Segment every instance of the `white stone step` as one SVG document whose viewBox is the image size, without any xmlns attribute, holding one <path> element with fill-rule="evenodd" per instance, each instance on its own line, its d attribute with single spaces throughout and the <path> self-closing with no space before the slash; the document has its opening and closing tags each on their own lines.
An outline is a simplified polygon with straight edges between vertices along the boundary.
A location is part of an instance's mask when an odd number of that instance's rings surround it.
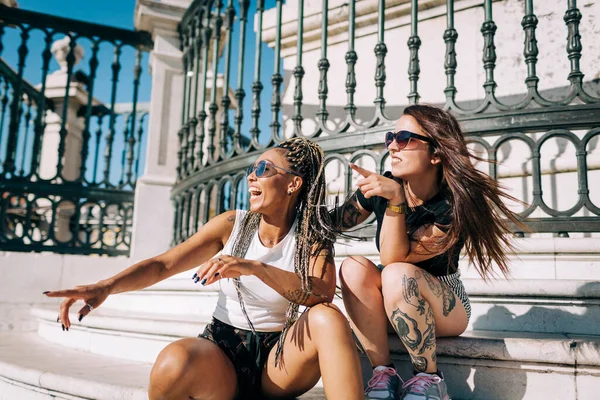
<svg viewBox="0 0 600 400">
<path fill-rule="evenodd" d="M 116 359 L 66 348 L 49 343 L 40 338 L 34 333 L 0 333 L 0 400 L 88 400 L 92 399 L 103 400 L 147 400 L 147 387 L 151 364 Z M 322 387 L 316 387 L 298 399 L 304 400 L 324 400 Z"/>
<path fill-rule="evenodd" d="M 550 333 L 568 333 L 590 335 L 600 335 L 600 324 L 590 324 L 589 320 L 600 320 L 600 282 L 581 280 L 541 280 L 521 279 L 509 280 L 501 279 L 485 282 L 480 279 L 467 278 L 463 280 L 471 299 L 472 313 L 469 329 L 503 331 L 516 331 Z M 184 279 L 172 279 L 150 289 L 110 296 L 103 306 L 128 313 L 142 313 L 151 310 L 155 313 L 185 316 L 192 315 L 210 315 L 214 310 L 217 300 L 216 287 L 198 287 Z M 337 296 L 334 302 L 343 309 L 343 302 Z"/>
<path fill-rule="evenodd" d="M 469 331 L 460 337 L 440 339 L 438 343 L 438 359 L 456 399 L 483 399 L 487 400 L 538 399 L 535 394 L 546 385 L 561 396 L 556 399 L 592 399 L 586 395 L 600 382 L 600 336 L 592 336 L 511 332 Z M 66 347 L 73 347 L 95 353 L 151 363 L 162 348 L 171 341 L 183 336 L 195 336 L 203 324 L 200 320 L 193 322 L 178 320 L 178 315 L 160 319 L 160 315 L 150 315 L 155 319 L 154 324 L 148 321 L 149 315 L 136 314 L 127 316 L 120 311 L 98 309 L 96 315 L 86 317 L 82 324 L 75 322 L 69 332 L 63 332 L 55 321 L 55 311 L 51 309 L 36 309 L 34 312 L 40 320 L 40 336 Z M 390 338 L 392 352 L 403 377 L 407 378 L 411 372 L 405 349 L 393 333 Z M 509 386 L 502 382 L 512 382 Z"/>
<path fill-rule="evenodd" d="M 147 399 L 146 387 L 151 366 L 147 364 L 104 357 L 51 344 L 38 337 L 35 333 L 2 333 L 0 337 L 0 400 L 12 400 L 21 399 L 34 400 L 59 399 L 117 399 L 140 400 Z"/>
<path fill-rule="evenodd" d="M 163 348 L 173 341 L 183 337 L 195 337 L 203 331 L 206 324 L 210 319 L 210 314 L 190 316 L 125 312 L 101 307 L 91 313 L 78 323 L 76 314 L 72 313 L 70 317 L 72 325 L 68 332 L 63 332 L 60 323 L 56 323 L 57 315 L 57 309 L 52 307 L 38 307 L 32 309 L 32 313 L 39 321 L 38 332 L 39 336 L 50 342 L 69 348 L 112 357 L 142 362 L 152 363 Z"/>
<path fill-rule="evenodd" d="M 438 340 L 438 368 L 443 372 L 453 399 L 472 400 L 527 400 L 550 399 L 597 400 L 600 381 L 600 337 L 570 335 L 530 334 L 519 332 L 501 332 L 469 331 L 457 338 L 444 338 Z M 395 364 L 404 379 L 408 379 L 413 371 L 404 347 L 395 335 L 390 335 L 390 343 Z M 363 363 L 363 371 L 368 366 Z"/>
</svg>

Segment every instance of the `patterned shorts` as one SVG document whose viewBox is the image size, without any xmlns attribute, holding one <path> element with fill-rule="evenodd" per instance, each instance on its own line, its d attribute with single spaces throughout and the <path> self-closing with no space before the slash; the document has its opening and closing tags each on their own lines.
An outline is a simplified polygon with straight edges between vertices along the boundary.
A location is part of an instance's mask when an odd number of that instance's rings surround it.
<svg viewBox="0 0 600 400">
<path fill-rule="evenodd" d="M 263 368 L 268 358 L 270 351 L 276 344 L 282 332 L 254 332 L 247 330 L 239 329 L 213 318 L 199 337 L 209 340 L 217 345 L 226 355 L 232 363 L 236 372 L 238 387 L 238 400 L 255 400 L 261 398 L 261 385 Z"/>
</svg>

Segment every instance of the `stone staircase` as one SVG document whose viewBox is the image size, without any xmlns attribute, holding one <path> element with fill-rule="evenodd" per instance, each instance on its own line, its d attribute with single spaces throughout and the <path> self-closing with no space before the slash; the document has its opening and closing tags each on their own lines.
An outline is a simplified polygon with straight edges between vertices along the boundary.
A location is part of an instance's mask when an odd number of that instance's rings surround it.
<svg viewBox="0 0 600 400">
<path fill-rule="evenodd" d="M 455 400 L 582 399 L 598 399 L 595 388 L 600 382 L 600 246 L 597 239 L 537 239 L 522 241 L 519 259 L 513 262 L 513 279 L 485 283 L 466 265 L 462 266 L 464 281 L 472 301 L 473 313 L 468 331 L 460 337 L 440 339 L 438 343 L 438 362 L 448 381 L 451 394 Z M 38 321 L 37 333 L 0 333 L 0 399 L 145 399 L 149 369 L 159 351 L 172 341 L 182 337 L 196 336 L 210 319 L 217 297 L 213 288 L 204 288 L 191 283 L 191 272 L 182 274 L 146 290 L 113 296 L 80 323 L 74 322 L 69 332 L 63 332 L 56 322 L 57 308 L 54 304 L 33 307 L 30 312 Z M 403 378 L 411 375 L 408 357 L 398 338 L 390 333 L 393 358 Z M 364 254 L 377 259 L 371 242 L 337 248 L 338 266 L 345 255 Z M 324 399 L 323 388 L 319 386 L 300 399 Z M 368 363 L 363 356 L 364 370 L 369 371 Z"/>
</svg>

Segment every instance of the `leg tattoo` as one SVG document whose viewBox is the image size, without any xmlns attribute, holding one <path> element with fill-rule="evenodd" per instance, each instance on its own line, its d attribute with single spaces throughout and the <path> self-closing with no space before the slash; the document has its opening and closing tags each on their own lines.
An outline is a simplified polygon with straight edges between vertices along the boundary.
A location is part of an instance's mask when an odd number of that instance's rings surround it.
<svg viewBox="0 0 600 400">
<path fill-rule="evenodd" d="M 454 308 L 456 301 L 452 292 L 447 285 L 437 281 L 434 277 L 425 271 L 415 271 L 414 277 L 402 276 L 402 298 L 403 302 L 401 306 L 405 309 L 397 308 L 393 311 L 390 320 L 395 330 L 409 353 L 413 367 L 418 372 L 426 372 L 429 367 L 434 368 L 437 359 L 436 352 L 435 321 L 432 308 L 422 296 L 419 290 L 419 279 L 424 277 L 434 296 L 443 300 L 445 316 Z M 411 305 L 409 307 L 403 305 Z"/>
<path fill-rule="evenodd" d="M 423 275 L 429 286 L 432 292 L 436 297 L 440 297 L 441 293 L 442 295 L 442 290 L 440 282 L 436 281 L 431 274 L 426 271 L 423 271 Z"/>
<path fill-rule="evenodd" d="M 430 307 L 427 309 L 429 310 L 426 316 L 426 323 L 427 327 L 423 335 L 423 341 L 422 346 L 418 352 L 418 354 L 422 354 L 426 351 L 431 349 L 435 349 L 436 344 L 435 337 L 435 326 L 432 308 Z"/>
<path fill-rule="evenodd" d="M 453 292 L 448 285 L 442 282 L 436 280 L 432 275 L 425 271 L 422 271 L 423 276 L 432 292 L 438 298 L 442 295 L 443 307 L 443 315 L 446 316 L 453 310 L 456 304 L 456 299 Z"/>
<path fill-rule="evenodd" d="M 402 285 L 403 295 L 405 302 L 415 307 L 421 316 L 425 311 L 425 300 L 421 297 L 419 292 L 417 280 L 419 278 L 417 275 L 417 279 L 404 276 Z M 411 300 L 414 296 L 417 300 L 417 305 L 413 304 Z"/>
<path fill-rule="evenodd" d="M 442 289 L 443 305 L 443 315 L 446 316 L 453 310 L 456 304 L 456 299 L 454 294 L 448 285 L 444 284 L 441 284 Z"/>
<path fill-rule="evenodd" d="M 422 334 L 418 327 L 417 322 L 399 309 L 397 309 L 392 313 L 391 320 L 393 326 L 400 338 L 409 351 L 416 351 L 422 343 Z M 413 339 L 409 336 L 411 333 L 411 329 L 408 324 L 409 323 L 412 325 L 412 329 L 416 337 Z"/>
<path fill-rule="evenodd" d="M 417 372 L 426 372 L 428 366 L 428 362 L 426 358 L 421 356 L 415 356 L 411 354 L 410 355 L 411 361 L 414 368 Z"/>
</svg>

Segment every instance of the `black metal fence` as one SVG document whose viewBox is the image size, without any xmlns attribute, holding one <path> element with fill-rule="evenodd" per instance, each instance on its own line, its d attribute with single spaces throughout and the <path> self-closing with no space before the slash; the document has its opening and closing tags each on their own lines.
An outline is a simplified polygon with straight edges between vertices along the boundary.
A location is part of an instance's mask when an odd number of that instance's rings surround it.
<svg viewBox="0 0 600 400">
<path fill-rule="evenodd" d="M 394 122 L 386 108 L 386 59 L 389 44 L 385 42 L 386 24 L 386 1 L 378 0 L 376 43 L 372 52 L 359 55 L 355 47 L 356 31 L 356 1 L 350 1 L 335 16 L 346 13 L 348 22 L 345 79 L 346 104 L 332 106 L 328 104 L 330 71 L 328 53 L 329 5 L 327 0 L 322 1 L 319 82 L 303 82 L 306 67 L 303 63 L 304 2 L 299 0 L 296 41 L 296 65 L 292 71 L 281 71 L 282 0 L 275 1 L 274 67 L 270 82 L 270 111 L 267 116 L 261 108 L 261 98 L 265 84 L 260 75 L 264 61 L 262 51 L 264 0 L 257 1 L 255 15 L 248 15 L 250 1 L 195 0 L 179 25 L 185 77 L 179 154 L 178 181 L 171 195 L 175 206 L 174 243 L 179 243 L 194 233 L 201 224 L 214 215 L 228 209 L 245 206 L 246 196 L 244 169 L 265 149 L 290 136 L 305 136 L 315 140 L 326 150 L 328 168 L 335 164 L 341 176 L 337 187 L 343 197 L 352 190 L 352 176 L 347 163 L 366 159 L 375 169 L 384 170 L 388 159 L 381 136 Z M 534 12 L 533 0 L 525 0 L 521 23 L 523 32 L 522 53 L 527 72 L 522 89 L 510 97 L 497 97 L 495 36 L 498 28 L 493 17 L 495 5 L 492 0 L 482 1 L 483 17 L 480 30 L 483 40 L 481 56 L 485 73 L 484 97 L 461 105 L 456 98 L 455 75 L 459 64 L 456 49 L 459 33 L 454 23 L 455 1 L 447 0 L 445 6 L 446 28 L 441 39 L 445 43 L 444 68 L 446 79 L 444 107 L 459 117 L 471 146 L 492 162 L 486 167 L 493 178 L 501 179 L 501 166 L 494 161 L 503 161 L 511 146 L 524 146 L 529 155 L 520 165 L 521 173 L 509 172 L 505 177 L 521 176 L 522 197 L 529 205 L 520 211 L 535 231 L 567 236 L 572 232 L 600 232 L 600 208 L 591 201 L 588 177 L 587 156 L 597 145 L 600 128 L 600 99 L 586 92 L 580 65 L 583 47 L 579 27 L 583 16 L 575 0 L 565 1 L 566 53 L 569 63 L 565 76 L 569 83 L 567 88 L 556 88 L 552 101 L 540 91 L 537 67 L 539 52 L 536 34 L 538 19 Z M 412 0 L 410 4 L 410 35 L 407 43 L 409 56 L 406 60 L 409 84 L 408 105 L 420 101 L 421 60 L 429 56 L 420 54 L 419 17 L 420 1 Z M 551 140 L 557 141 L 560 155 L 568 159 L 576 202 L 565 206 L 556 202 L 556 194 L 562 190 L 547 172 L 555 173 L 555 160 L 543 160 L 544 148 Z M 357 82 L 368 80 L 375 88 L 371 117 L 356 118 L 361 108 L 355 104 Z M 255 21 L 254 81 L 248 94 L 244 78 L 250 55 L 246 54 L 247 21 Z M 234 93 L 236 107 L 232 122 L 229 109 L 232 103 L 229 88 L 232 49 L 237 51 L 237 87 Z M 374 56 L 377 61 L 370 77 L 358 76 L 356 65 L 360 58 Z M 290 74 L 289 85 L 293 85 L 293 104 L 289 101 L 282 116 L 282 81 Z M 318 87 L 318 104 L 303 104 L 306 84 Z M 249 117 L 251 121 L 250 137 L 243 143 L 242 122 Z M 217 74 L 222 69 L 223 88 L 221 102 L 217 102 Z M 282 119 L 293 121 L 294 129 L 290 134 L 282 132 Z M 258 140 L 265 125 L 265 117 L 269 122 L 267 140 Z M 334 122 L 331 117 L 332 108 L 342 109 L 343 115 Z M 306 119 L 311 119 L 315 128 L 307 131 Z M 224 45 L 224 55 L 218 52 Z M 248 117 L 242 111 L 249 108 Z"/>
<path fill-rule="evenodd" d="M 146 32 L 130 31 L 12 8 L 0 5 L 0 54 L 4 59 L 0 59 L 0 250 L 17 251 L 49 251 L 65 253 L 118 255 L 129 255 L 135 182 L 139 173 L 148 110 L 139 107 L 138 100 L 143 54 L 153 48 L 152 40 Z M 40 65 L 39 85 L 34 86 L 25 79 L 26 64 Z M 125 87 L 132 92 L 131 103 L 125 106 L 117 103 L 117 92 Z M 74 69 L 83 53 L 81 43 L 92 53 L 87 59 L 87 71 Z M 123 81 L 122 67 L 125 61 L 133 64 L 132 81 Z M 102 90 L 109 94 L 107 103 L 102 103 L 96 96 Z M 109 78 L 98 78 L 102 67 L 110 69 Z M 3 60 L 16 54 L 16 63 L 12 68 Z M 19 45 L 7 40 L 8 34 L 19 35 Z M 55 53 L 60 69 L 53 71 L 52 53 Z M 32 44 L 32 37 L 42 44 L 42 52 Z M 103 56 L 108 50 L 113 54 L 108 60 Z"/>
</svg>

